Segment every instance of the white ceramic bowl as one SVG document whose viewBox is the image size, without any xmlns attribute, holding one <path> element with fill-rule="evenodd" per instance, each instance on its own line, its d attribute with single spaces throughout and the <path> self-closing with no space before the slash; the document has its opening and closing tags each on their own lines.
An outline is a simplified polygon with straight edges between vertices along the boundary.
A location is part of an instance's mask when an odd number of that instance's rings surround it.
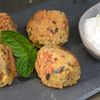
<svg viewBox="0 0 100 100">
<path fill-rule="evenodd" d="M 100 2 L 98 3 L 92 7 L 87 10 L 82 16 L 79 22 L 79 30 L 80 36 L 84 45 L 89 52 L 96 58 L 100 60 L 100 51 L 99 51 L 87 40 L 85 36 L 84 32 L 83 28 L 84 30 L 83 26 L 84 28 L 84 24 L 86 20 L 86 19 L 94 17 L 98 14 L 100 14 Z"/>
</svg>

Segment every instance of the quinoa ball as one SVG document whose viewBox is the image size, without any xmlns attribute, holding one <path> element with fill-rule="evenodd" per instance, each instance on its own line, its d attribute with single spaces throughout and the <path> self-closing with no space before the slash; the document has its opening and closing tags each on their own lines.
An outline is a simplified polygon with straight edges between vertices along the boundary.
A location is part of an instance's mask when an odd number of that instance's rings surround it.
<svg viewBox="0 0 100 100">
<path fill-rule="evenodd" d="M 15 76 L 16 76 L 16 72 L 15 61 L 10 48 L 2 44 L 0 44 L 0 87 L 3 87 L 7 85 L 11 85 L 13 81 Z"/>
<path fill-rule="evenodd" d="M 38 10 L 36 14 L 31 17 L 27 25 L 27 30 L 29 38 L 33 43 L 34 44 L 36 45 L 34 46 L 40 47 L 42 46 L 51 44 L 56 45 L 61 45 L 68 41 L 69 33 L 69 28 L 67 16 L 62 12 L 57 10 L 39 10 L 39 12 Z"/>
<path fill-rule="evenodd" d="M 67 86 L 71 86 L 77 83 L 77 82 L 80 78 L 81 74 L 81 71 L 79 63 L 75 56 L 67 50 L 64 49 L 58 46 L 45 46 L 41 48 L 37 55 L 37 59 L 35 65 L 35 66 L 37 73 L 41 80 L 43 84 L 49 87 L 58 88 L 62 89 L 62 88 Z"/>
<path fill-rule="evenodd" d="M 16 30 L 16 26 L 14 22 L 13 21 L 12 17 L 6 13 L 0 13 L 0 31 L 14 30 Z"/>
</svg>

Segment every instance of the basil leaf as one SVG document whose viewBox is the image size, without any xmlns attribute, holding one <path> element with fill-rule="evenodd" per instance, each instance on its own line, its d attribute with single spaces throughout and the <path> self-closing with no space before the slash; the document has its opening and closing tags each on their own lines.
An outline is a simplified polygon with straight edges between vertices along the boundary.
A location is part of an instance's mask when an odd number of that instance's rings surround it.
<svg viewBox="0 0 100 100">
<path fill-rule="evenodd" d="M 16 65 L 17 71 L 19 74 L 20 75 L 23 77 L 28 77 L 33 71 L 35 64 L 37 53 L 36 47 L 35 49 L 32 44 L 25 36 L 20 33 L 13 31 L 1 31 L 0 34 L 0 41 L 5 44 L 9 46 L 10 47 L 11 47 L 13 53 L 16 58 Z"/>
</svg>

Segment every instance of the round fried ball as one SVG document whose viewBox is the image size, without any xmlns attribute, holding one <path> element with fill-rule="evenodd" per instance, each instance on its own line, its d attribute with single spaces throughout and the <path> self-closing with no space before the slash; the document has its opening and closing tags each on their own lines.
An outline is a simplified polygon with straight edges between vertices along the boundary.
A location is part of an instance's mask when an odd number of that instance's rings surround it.
<svg viewBox="0 0 100 100">
<path fill-rule="evenodd" d="M 4 87 L 4 86 L 12 84 L 12 80 L 13 82 L 15 75 L 16 77 L 16 72 L 15 61 L 10 48 L 4 45 L 0 44 L 0 87 Z"/>
<path fill-rule="evenodd" d="M 79 63 L 75 56 L 67 50 L 64 49 L 58 46 L 45 46 L 41 48 L 37 55 L 36 66 L 35 66 L 37 73 L 41 80 L 43 84 L 45 84 L 47 86 L 56 88 L 60 88 L 60 89 L 67 86 L 71 86 L 77 83 L 78 80 L 80 79 L 81 71 Z"/>
<path fill-rule="evenodd" d="M 16 26 L 14 22 L 13 21 L 12 17 L 6 13 L 0 13 L 0 31 L 14 30 L 16 30 Z"/>
<path fill-rule="evenodd" d="M 38 47 L 41 47 L 42 46 L 51 44 L 56 45 L 61 45 L 68 41 L 69 33 L 69 29 L 68 20 L 66 16 L 63 12 L 56 10 L 39 10 L 36 14 L 31 17 L 27 25 L 27 30 L 29 38 L 33 43 L 34 44 Z"/>
</svg>

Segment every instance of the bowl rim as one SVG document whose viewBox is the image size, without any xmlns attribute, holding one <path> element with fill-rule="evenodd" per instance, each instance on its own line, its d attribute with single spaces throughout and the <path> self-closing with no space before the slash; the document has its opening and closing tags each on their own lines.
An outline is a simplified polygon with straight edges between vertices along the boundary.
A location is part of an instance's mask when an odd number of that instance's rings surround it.
<svg viewBox="0 0 100 100">
<path fill-rule="evenodd" d="M 98 2 L 98 3 L 91 7 L 87 10 L 86 10 L 82 16 L 81 17 L 79 21 L 79 26 L 78 24 L 79 29 L 79 33 L 82 41 L 85 47 L 96 55 L 100 57 L 100 51 L 97 49 L 89 42 L 84 34 L 84 29 L 82 33 L 81 29 L 82 31 L 81 24 L 81 23 L 84 17 L 90 10 L 96 8 L 99 4 L 100 6 L 100 2 Z M 83 26 L 84 26 L 84 25 L 83 24 Z"/>
</svg>

